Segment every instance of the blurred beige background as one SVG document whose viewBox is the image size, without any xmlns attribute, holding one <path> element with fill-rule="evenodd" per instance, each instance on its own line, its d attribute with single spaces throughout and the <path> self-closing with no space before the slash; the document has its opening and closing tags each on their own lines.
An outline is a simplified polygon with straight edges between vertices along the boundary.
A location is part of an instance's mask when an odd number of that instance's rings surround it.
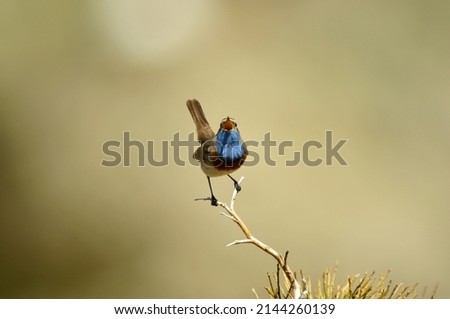
<svg viewBox="0 0 450 319">
<path fill-rule="evenodd" d="M 102 168 L 102 144 L 110 139 L 122 140 L 123 131 L 130 131 L 132 139 L 156 142 L 155 158 L 160 160 L 162 140 L 171 140 L 177 131 L 184 140 L 194 127 L 185 105 L 186 98 L 199 98 L 215 131 L 224 115 L 237 118 L 243 139 L 261 141 L 267 131 L 278 141 L 292 140 L 296 151 L 309 139 L 324 142 L 326 130 L 332 130 L 335 140 L 349 139 L 340 152 L 349 165 L 284 167 L 283 162 L 292 157 L 292 148 L 286 156 L 272 156 L 279 163 L 275 168 L 263 163 L 241 169 L 234 177 L 246 176 L 236 207 L 255 235 L 281 252 L 290 249 L 289 264 L 317 281 L 324 268 L 339 262 L 339 281 L 343 283 L 347 274 L 392 270 L 391 279 L 408 284 L 419 283 L 419 291 L 439 285 L 437 297 L 450 298 L 450 195 L 450 40 L 450 5 L 448 1 L 202 1 L 0 1 L 0 298 L 253 298 L 251 287 L 265 298 L 266 273 L 277 270 L 273 259 L 250 246 L 225 247 L 229 242 L 243 237 L 234 224 L 218 214 L 222 210 L 192 199 L 208 195 L 207 181 L 197 166 L 175 166 L 171 150 L 168 167 L 138 166 L 134 156 L 131 167 Z M 213 180 L 217 198 L 228 201 L 233 187 L 227 178 Z M 251 150 L 263 156 L 261 146 Z"/>
</svg>

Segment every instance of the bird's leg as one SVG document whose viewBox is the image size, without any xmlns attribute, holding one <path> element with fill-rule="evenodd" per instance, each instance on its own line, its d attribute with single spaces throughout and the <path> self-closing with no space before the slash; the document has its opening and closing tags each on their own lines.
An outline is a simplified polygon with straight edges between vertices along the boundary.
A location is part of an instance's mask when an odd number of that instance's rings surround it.
<svg viewBox="0 0 450 319">
<path fill-rule="evenodd" d="M 241 191 L 241 187 L 238 182 L 238 181 L 235 180 L 231 175 L 227 174 L 228 177 L 234 182 L 234 186 L 237 191 L 237 192 Z"/>
<path fill-rule="evenodd" d="M 214 206 L 218 206 L 217 200 L 214 195 L 213 193 L 212 186 L 210 181 L 210 177 L 208 175 L 207 178 L 211 194 L 211 205 Z"/>
</svg>

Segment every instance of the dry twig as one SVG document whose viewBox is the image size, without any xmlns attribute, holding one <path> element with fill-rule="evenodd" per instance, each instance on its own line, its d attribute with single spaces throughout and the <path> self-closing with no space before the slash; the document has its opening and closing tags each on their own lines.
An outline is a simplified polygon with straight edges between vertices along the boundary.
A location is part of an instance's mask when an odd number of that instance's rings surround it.
<svg viewBox="0 0 450 319">
<path fill-rule="evenodd" d="M 222 212 L 221 214 L 235 222 L 245 235 L 245 239 L 236 240 L 227 245 L 227 247 L 240 244 L 253 244 L 271 256 L 275 259 L 290 283 L 291 288 L 289 291 L 289 296 L 293 298 L 307 298 L 307 292 L 306 288 L 302 291 L 294 273 L 290 268 L 286 261 L 286 258 L 269 246 L 253 236 L 248 228 L 236 212 L 234 206 L 238 192 L 235 187 L 232 196 L 231 201 L 229 206 L 223 202 L 218 202 L 218 206 L 224 208 L 226 212 Z M 241 177 L 237 184 L 240 184 L 245 177 Z"/>
</svg>

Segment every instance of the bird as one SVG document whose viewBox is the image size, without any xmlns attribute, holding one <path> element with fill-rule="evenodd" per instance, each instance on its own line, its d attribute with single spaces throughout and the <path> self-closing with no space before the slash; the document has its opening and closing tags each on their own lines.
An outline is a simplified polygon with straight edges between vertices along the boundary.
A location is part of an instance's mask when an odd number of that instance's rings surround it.
<svg viewBox="0 0 450 319">
<path fill-rule="evenodd" d="M 211 206 L 218 206 L 218 202 L 213 192 L 210 178 L 227 175 L 233 182 L 235 189 L 239 192 L 241 188 L 238 182 L 230 174 L 234 172 L 242 166 L 248 154 L 247 146 L 242 139 L 235 120 L 228 116 L 221 121 L 219 128 L 215 135 L 206 118 L 201 105 L 197 99 L 188 99 L 186 104 L 196 127 L 198 141 L 200 142 L 200 146 L 196 150 L 193 155 L 194 159 L 199 160 L 202 171 L 206 175 L 211 195 Z"/>
</svg>

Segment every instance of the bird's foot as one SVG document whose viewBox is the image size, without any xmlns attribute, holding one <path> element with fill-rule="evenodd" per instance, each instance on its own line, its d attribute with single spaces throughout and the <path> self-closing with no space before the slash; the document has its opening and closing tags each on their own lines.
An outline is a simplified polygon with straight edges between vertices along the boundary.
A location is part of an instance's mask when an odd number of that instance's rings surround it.
<svg viewBox="0 0 450 319">
<path fill-rule="evenodd" d="M 214 206 L 218 206 L 218 202 L 216 198 L 213 196 L 211 198 L 211 205 Z"/>
<path fill-rule="evenodd" d="M 206 201 L 210 201 L 212 206 L 218 206 L 218 201 L 213 195 L 212 197 L 200 198 L 196 198 L 195 201 L 201 200 Z"/>
<path fill-rule="evenodd" d="M 232 176 L 228 174 L 227 176 L 232 180 L 234 184 L 234 188 L 235 188 L 237 192 L 241 191 L 241 187 L 236 179 L 235 180 Z"/>
</svg>

